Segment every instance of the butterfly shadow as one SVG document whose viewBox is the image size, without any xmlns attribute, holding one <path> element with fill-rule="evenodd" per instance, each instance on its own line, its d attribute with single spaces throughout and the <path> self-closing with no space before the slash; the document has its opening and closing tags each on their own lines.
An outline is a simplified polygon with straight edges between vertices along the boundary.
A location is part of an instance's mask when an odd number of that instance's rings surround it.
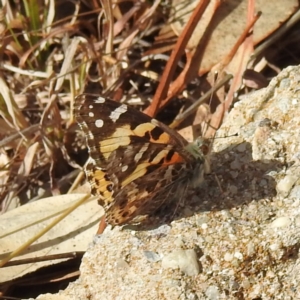
<svg viewBox="0 0 300 300">
<path fill-rule="evenodd" d="M 205 175 L 205 182 L 195 191 L 189 190 L 184 198 L 178 203 L 162 208 L 146 220 L 148 221 L 138 225 L 132 225 L 124 226 L 124 229 L 142 230 L 153 230 L 165 224 L 170 224 L 172 221 L 189 217 L 205 212 L 228 210 L 249 204 L 254 201 L 259 201 L 263 199 L 272 199 L 276 194 L 276 183 L 273 177 L 270 176 L 271 172 L 277 172 L 285 166 L 277 160 L 253 160 L 252 151 L 252 147 L 250 143 L 245 142 L 237 145 L 233 145 L 217 153 L 210 154 L 211 164 L 211 173 Z M 269 218 L 273 217 L 270 213 Z"/>
</svg>

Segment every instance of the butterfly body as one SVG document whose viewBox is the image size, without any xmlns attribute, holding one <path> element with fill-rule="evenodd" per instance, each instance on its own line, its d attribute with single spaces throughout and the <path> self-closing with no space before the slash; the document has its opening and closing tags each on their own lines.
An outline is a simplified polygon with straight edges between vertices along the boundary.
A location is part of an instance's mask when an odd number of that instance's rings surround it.
<svg viewBox="0 0 300 300">
<path fill-rule="evenodd" d="M 178 201 L 182 201 L 186 191 L 189 187 L 198 187 L 202 181 L 204 172 L 206 168 L 206 160 L 200 148 L 199 141 L 190 144 L 179 134 L 160 122 L 127 105 L 95 95 L 84 94 L 77 97 L 75 107 L 75 116 L 86 137 L 90 157 L 85 170 L 87 178 L 91 185 L 91 194 L 99 196 L 99 204 L 103 206 L 106 212 L 106 222 L 115 225 L 120 225 L 138 223 L 171 203 L 178 205 Z"/>
</svg>

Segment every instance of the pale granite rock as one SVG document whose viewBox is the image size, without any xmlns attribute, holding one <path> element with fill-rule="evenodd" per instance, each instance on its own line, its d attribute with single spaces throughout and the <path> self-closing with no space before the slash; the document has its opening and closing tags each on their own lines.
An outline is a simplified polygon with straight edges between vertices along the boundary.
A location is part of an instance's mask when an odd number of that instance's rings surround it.
<svg viewBox="0 0 300 300">
<path fill-rule="evenodd" d="M 299 258 L 300 236 L 300 191 L 299 187 L 300 127 L 300 67 L 289 67 L 281 72 L 270 84 L 267 88 L 251 94 L 235 104 L 218 133 L 221 138 L 215 140 L 211 161 L 213 174 L 206 176 L 205 183 L 196 196 L 188 197 L 184 206 L 193 212 L 192 216 L 178 218 L 168 225 L 162 225 L 153 230 L 137 231 L 118 228 L 107 228 L 101 236 L 94 239 L 82 261 L 80 279 L 58 294 L 68 299 L 84 300 L 135 299 L 286 299 L 300 299 L 300 262 Z M 166 262 L 173 261 L 172 267 L 166 267 Z M 187 268 L 189 263 L 193 269 Z"/>
</svg>

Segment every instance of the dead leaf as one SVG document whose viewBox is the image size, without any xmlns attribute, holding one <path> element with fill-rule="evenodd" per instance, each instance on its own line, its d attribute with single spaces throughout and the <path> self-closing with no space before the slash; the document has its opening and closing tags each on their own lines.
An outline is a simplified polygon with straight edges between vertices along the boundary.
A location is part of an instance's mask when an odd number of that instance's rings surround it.
<svg viewBox="0 0 300 300">
<path fill-rule="evenodd" d="M 66 209 L 83 196 L 83 194 L 69 194 L 65 195 L 47 198 L 19 207 L 0 216 L 0 231 L 1 235 L 0 252 L 0 260 L 4 259 L 8 254 L 16 249 L 43 229 L 57 217 L 56 215 Z M 79 207 L 27 249 L 26 252 L 16 258 L 19 259 L 31 258 L 77 251 L 86 251 L 88 245 L 97 231 L 99 219 L 103 213 L 96 201 L 90 201 Z M 58 263 L 62 260 L 55 260 L 24 265 L 0 268 L 0 282 L 5 282 L 22 276 L 44 266 Z M 35 224 L 28 227 L 28 224 Z M 54 216 L 46 219 L 50 215 Z"/>
<path fill-rule="evenodd" d="M 224 58 L 230 51 L 246 27 L 247 22 L 248 0 L 230 0 L 223 1 L 219 8 L 215 13 L 213 20 L 213 25 L 214 29 L 206 48 L 199 73 L 203 73 L 210 70 L 216 64 Z M 273 1 L 257 0 L 255 3 L 255 12 L 261 11 L 262 15 L 259 20 L 255 23 L 254 30 L 254 35 L 253 39 L 255 44 L 259 43 L 273 32 L 297 10 L 298 6 L 298 1 L 294 0 L 282 1 Z M 175 33 L 179 36 L 185 26 L 198 2 L 197 0 L 191 1 L 184 1 L 174 0 L 173 3 L 175 21 L 172 22 L 172 27 Z M 214 1 L 211 1 L 208 8 L 203 15 L 188 43 L 189 49 L 194 49 L 198 44 L 207 26 L 213 12 Z M 235 65 L 230 65 L 226 70 L 233 73 L 235 69 Z"/>
</svg>

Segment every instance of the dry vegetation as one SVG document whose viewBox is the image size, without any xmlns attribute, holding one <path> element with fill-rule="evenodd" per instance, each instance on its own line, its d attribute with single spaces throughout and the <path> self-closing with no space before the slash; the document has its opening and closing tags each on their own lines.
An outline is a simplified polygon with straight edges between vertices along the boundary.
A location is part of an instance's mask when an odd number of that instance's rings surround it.
<svg viewBox="0 0 300 300">
<path fill-rule="evenodd" d="M 243 32 L 230 52 L 225 54 L 220 63 L 205 70 L 201 67 L 202 61 L 210 35 L 208 29 L 195 48 L 188 50 L 188 41 L 209 0 L 197 5 L 178 38 L 169 23 L 175 18 L 170 1 L 119 1 L 117 6 L 114 1 L 44 1 L 34 0 L 30 1 L 2 1 L 1 16 L 1 30 L 0 123 L 0 197 L 2 213 L 28 202 L 49 196 L 68 193 L 87 157 L 86 147 L 73 116 L 72 110 L 76 96 L 84 92 L 107 96 L 117 101 L 124 101 L 174 127 L 192 125 L 198 108 L 202 101 L 201 97 L 212 87 L 216 88 L 217 82 L 222 81 L 221 89 L 213 96 L 209 95 L 206 102 L 211 106 L 213 127 L 218 128 L 224 115 L 230 108 L 234 100 L 234 92 L 244 93 L 265 86 L 272 77 L 284 67 L 299 62 L 299 25 L 296 19 L 287 33 L 274 40 L 259 53 L 254 52 L 254 43 L 251 37 L 251 28 L 258 18 L 253 7 L 248 12 L 249 17 L 243 28 Z M 235 56 L 237 48 L 244 45 L 244 56 L 229 83 L 226 68 L 230 61 L 239 59 Z M 249 69 L 245 68 L 253 52 L 255 56 Z M 206 73 L 211 69 L 218 72 L 217 78 Z M 242 85 L 242 75 L 248 76 Z M 192 110 L 182 114 L 192 104 Z M 184 117 L 192 115 L 188 122 Z M 217 1 L 214 10 L 218 7 Z"/>
</svg>

